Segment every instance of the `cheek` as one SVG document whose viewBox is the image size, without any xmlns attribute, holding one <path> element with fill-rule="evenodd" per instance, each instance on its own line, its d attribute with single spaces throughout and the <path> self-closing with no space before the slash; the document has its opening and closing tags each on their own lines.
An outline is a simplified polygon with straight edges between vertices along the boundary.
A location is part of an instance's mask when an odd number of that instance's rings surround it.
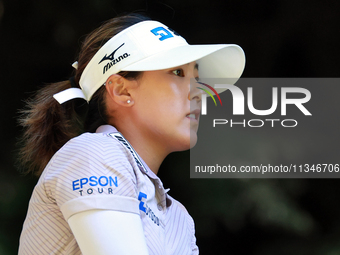
<svg viewBox="0 0 340 255">
<path fill-rule="evenodd" d="M 153 95 L 154 96 L 145 103 L 154 105 L 153 109 L 158 108 L 158 112 L 165 114 L 169 116 L 174 115 L 175 117 L 177 113 L 184 114 L 188 109 L 189 111 L 189 107 L 188 107 L 190 103 L 184 95 L 183 97 L 183 91 L 181 91 L 178 87 L 174 86 L 164 90 L 157 94 Z"/>
<path fill-rule="evenodd" d="M 135 105 L 137 112 L 138 117 L 141 118 L 143 115 L 143 119 L 149 121 L 164 121 L 170 126 L 172 121 L 174 124 L 178 124 L 179 118 L 185 117 L 186 114 L 190 112 L 190 102 L 188 99 L 188 92 L 183 84 L 179 84 L 172 82 L 167 81 L 160 83 L 152 83 L 152 87 L 145 84 L 142 84 L 143 87 L 138 91 Z"/>
</svg>

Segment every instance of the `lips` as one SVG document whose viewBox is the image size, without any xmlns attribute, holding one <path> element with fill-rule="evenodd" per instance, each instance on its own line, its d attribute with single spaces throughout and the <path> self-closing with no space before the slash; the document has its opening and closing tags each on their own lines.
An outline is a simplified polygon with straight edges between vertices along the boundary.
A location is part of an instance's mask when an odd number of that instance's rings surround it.
<svg viewBox="0 0 340 255">
<path fill-rule="evenodd" d="M 197 109 L 190 112 L 190 113 L 185 116 L 190 119 L 197 120 L 199 119 L 200 111 L 200 109 Z"/>
<path fill-rule="evenodd" d="M 187 117 L 192 119 L 196 119 L 196 118 L 195 114 L 190 114 L 185 117 Z"/>
</svg>

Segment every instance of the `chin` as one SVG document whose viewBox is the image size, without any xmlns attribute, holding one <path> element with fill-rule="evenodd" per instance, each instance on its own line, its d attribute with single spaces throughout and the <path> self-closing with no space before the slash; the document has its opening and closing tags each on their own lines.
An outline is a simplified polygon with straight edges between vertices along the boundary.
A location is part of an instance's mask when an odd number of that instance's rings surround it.
<svg viewBox="0 0 340 255">
<path fill-rule="evenodd" d="M 172 147 L 173 149 L 173 151 L 184 151 L 188 150 L 192 148 L 196 145 L 197 141 L 197 130 L 196 128 L 194 129 L 190 129 L 190 132 L 187 128 L 185 131 L 181 131 L 180 134 L 180 136 L 176 139 L 173 137 L 172 136 L 171 142 L 174 147 Z"/>
<path fill-rule="evenodd" d="M 193 148 L 196 144 L 197 142 L 197 136 L 196 132 L 191 132 L 190 135 L 190 147 L 189 149 Z"/>
<path fill-rule="evenodd" d="M 190 136 L 182 137 L 182 139 L 176 143 L 174 147 L 173 148 L 172 152 L 179 151 L 185 151 L 190 149 L 195 146 L 195 145 L 197 142 L 197 137 L 196 133 L 190 133 Z"/>
</svg>

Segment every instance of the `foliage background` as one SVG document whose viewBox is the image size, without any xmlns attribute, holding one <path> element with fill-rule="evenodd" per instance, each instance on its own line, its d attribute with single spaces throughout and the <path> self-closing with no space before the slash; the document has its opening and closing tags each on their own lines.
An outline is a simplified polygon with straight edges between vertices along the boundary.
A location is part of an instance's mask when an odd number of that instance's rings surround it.
<svg viewBox="0 0 340 255">
<path fill-rule="evenodd" d="M 173 0 L 151 1 L 125 0 L 57 0 L 0 0 L 0 80 L 1 88 L 0 99 L 1 105 L 0 142 L 0 255 L 17 254 L 18 241 L 31 193 L 37 180 L 31 176 L 21 176 L 15 168 L 16 139 L 21 131 L 16 122 L 17 110 L 23 107 L 23 100 L 28 98 L 36 89 L 47 83 L 68 79 L 72 71 L 71 63 L 76 60 L 78 48 L 84 36 L 103 22 L 118 13 L 141 10 L 146 10 L 150 16 L 167 24 L 186 38 L 189 43 L 235 43 L 241 45 L 246 54 L 247 62 L 244 77 L 339 77 L 340 64 L 339 57 L 339 46 L 340 2 L 335 0 L 326 1 L 316 0 L 231 0 L 223 1 Z M 239 179 L 233 180 L 189 179 L 188 152 L 171 154 L 163 164 L 160 175 L 166 187 L 171 187 L 170 194 L 184 204 L 195 220 L 197 241 L 202 254 L 250 254 L 333 255 L 340 254 L 339 179 Z"/>
</svg>

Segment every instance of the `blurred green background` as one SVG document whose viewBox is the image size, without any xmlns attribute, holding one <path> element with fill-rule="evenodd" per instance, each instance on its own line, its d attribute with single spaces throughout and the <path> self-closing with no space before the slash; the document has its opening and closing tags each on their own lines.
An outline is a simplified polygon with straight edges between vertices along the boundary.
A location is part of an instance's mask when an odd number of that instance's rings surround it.
<svg viewBox="0 0 340 255">
<path fill-rule="evenodd" d="M 340 1 L 303 0 L 247 0 L 221 1 L 168 0 L 164 1 L 92 0 L 55 1 L 43 0 L 0 0 L 0 81 L 1 87 L 0 100 L 1 104 L 0 203 L 0 255 L 16 254 L 20 232 L 26 213 L 29 199 L 37 179 L 32 176 L 22 176 L 15 167 L 16 153 L 16 141 L 21 131 L 16 122 L 17 112 L 23 105 L 23 101 L 43 84 L 68 79 L 72 71 L 71 65 L 76 59 L 79 46 L 84 36 L 105 21 L 119 13 L 144 10 L 153 18 L 164 22 L 186 38 L 189 43 L 237 43 L 245 50 L 247 60 L 244 77 L 339 77 L 340 63 L 339 59 L 340 53 L 339 45 Z M 340 223 L 339 216 L 340 180 L 333 179 L 189 179 L 189 151 L 170 155 L 162 166 L 159 174 L 165 186 L 171 188 L 170 194 L 184 204 L 195 220 L 197 241 L 201 254 L 304 255 L 340 255 Z"/>
</svg>

